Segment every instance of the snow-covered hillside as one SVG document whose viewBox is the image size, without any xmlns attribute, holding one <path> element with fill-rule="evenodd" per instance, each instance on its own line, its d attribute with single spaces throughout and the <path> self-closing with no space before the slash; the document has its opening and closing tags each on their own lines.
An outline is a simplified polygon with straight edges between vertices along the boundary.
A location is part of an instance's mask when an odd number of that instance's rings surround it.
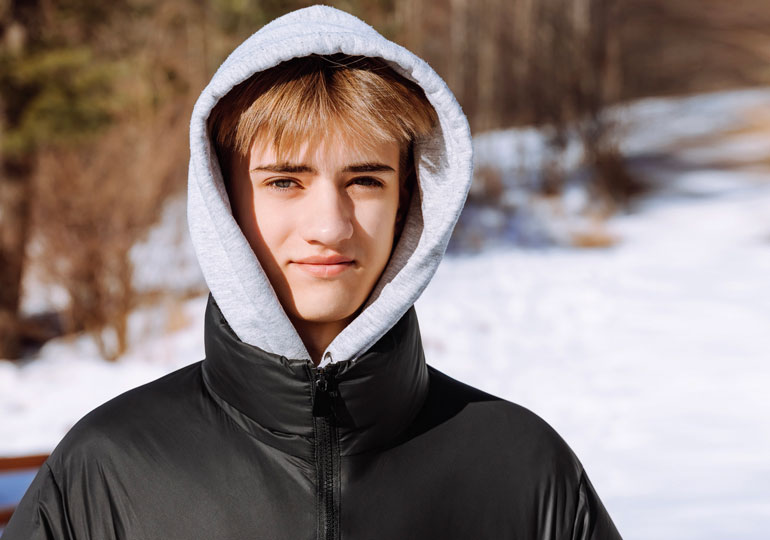
<svg viewBox="0 0 770 540">
<path fill-rule="evenodd" d="M 623 145 L 638 173 L 647 175 L 657 188 L 628 214 L 614 217 L 604 227 L 619 241 L 610 248 L 586 250 L 554 246 L 531 250 L 499 241 L 473 254 L 457 252 L 447 257 L 417 306 L 428 363 L 463 381 L 526 406 L 545 418 L 573 446 L 625 539 L 764 539 L 770 529 L 770 338 L 770 173 L 770 90 L 755 90 L 699 96 L 687 99 L 645 100 L 619 112 L 628 131 Z M 134 313 L 131 320 L 132 349 L 115 365 L 100 361 L 89 338 L 57 339 L 45 345 L 37 357 L 17 365 L 0 361 L 0 456 L 50 451 L 76 419 L 112 396 L 203 357 L 202 324 L 205 296 L 181 303 L 171 302 Z M 511 131 L 480 135 L 476 140 L 477 164 L 495 164 L 506 170 L 517 169 L 512 145 L 540 145 L 533 131 Z M 163 275 L 169 263 L 151 263 L 149 253 L 169 251 L 157 245 L 172 236 L 159 231 L 146 246 L 138 248 L 146 284 Z M 199 278 L 188 256 L 183 256 L 181 273 L 189 283 Z M 164 227 L 179 227 L 183 204 L 168 211 Z M 28 308 L 42 301 L 32 293 Z"/>
</svg>

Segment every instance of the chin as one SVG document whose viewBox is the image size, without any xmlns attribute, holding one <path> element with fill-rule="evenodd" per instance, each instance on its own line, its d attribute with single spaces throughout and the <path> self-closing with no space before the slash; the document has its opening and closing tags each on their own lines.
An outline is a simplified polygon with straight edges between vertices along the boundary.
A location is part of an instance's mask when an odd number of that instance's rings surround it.
<svg viewBox="0 0 770 540">
<path fill-rule="evenodd" d="M 357 310 L 364 301 L 357 302 L 347 294 L 342 294 L 336 293 L 331 295 L 317 294 L 304 298 L 300 301 L 295 301 L 296 317 L 307 322 L 326 323 L 330 323 L 340 321 L 351 317 Z"/>
</svg>

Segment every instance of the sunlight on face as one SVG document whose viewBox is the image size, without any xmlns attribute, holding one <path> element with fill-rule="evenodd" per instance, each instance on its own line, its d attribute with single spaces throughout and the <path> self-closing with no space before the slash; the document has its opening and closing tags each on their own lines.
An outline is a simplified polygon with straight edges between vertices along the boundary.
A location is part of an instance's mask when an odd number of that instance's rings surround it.
<svg viewBox="0 0 770 540">
<path fill-rule="evenodd" d="M 277 156 L 272 145 L 254 144 L 248 159 L 234 165 L 231 186 L 234 215 L 257 256 L 290 319 L 295 322 L 347 324 L 367 298 L 388 262 L 394 239 L 395 224 L 399 201 L 399 146 L 396 142 L 379 144 L 366 148 L 353 142 L 326 139 L 317 145 L 303 145 L 296 156 L 287 159 Z"/>
</svg>

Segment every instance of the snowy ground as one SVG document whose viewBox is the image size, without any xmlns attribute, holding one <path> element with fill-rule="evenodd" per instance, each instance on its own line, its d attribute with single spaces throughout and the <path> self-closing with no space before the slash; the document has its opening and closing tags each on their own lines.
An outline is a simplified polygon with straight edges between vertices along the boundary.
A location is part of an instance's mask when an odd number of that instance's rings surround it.
<svg viewBox="0 0 770 540">
<path fill-rule="evenodd" d="M 716 539 L 765 538 L 770 525 L 770 364 L 770 293 L 767 287 L 770 265 L 770 188 L 713 199 L 657 205 L 611 224 L 626 242 L 606 252 L 553 250 L 533 251 L 510 250 L 447 260 L 417 305 L 429 362 L 461 380 L 529 407 L 550 422 L 577 452 L 625 538 Z"/>
<path fill-rule="evenodd" d="M 639 170 L 651 175 L 660 187 L 629 214 L 613 218 L 605 227 L 620 240 L 612 247 L 593 251 L 563 248 L 522 249 L 501 242 L 477 254 L 448 256 L 417 305 L 428 361 L 440 369 L 471 384 L 529 407 L 551 423 L 577 453 L 625 539 L 761 539 L 770 529 L 770 324 L 770 172 L 758 163 L 770 157 L 770 118 L 759 113 L 770 108 L 770 91 L 750 91 L 701 96 L 684 100 L 645 100 L 625 113 L 629 133 L 624 145 Z M 145 341 L 114 365 L 99 360 L 92 344 L 86 337 L 49 342 L 35 359 L 18 366 L 0 360 L 0 456 L 49 451 L 79 417 L 114 395 L 202 357 L 202 321 L 205 297 L 179 304 L 171 302 L 135 313 L 130 321 L 134 342 Z M 505 140 L 531 141 L 532 134 L 508 131 L 477 138 L 478 162 L 514 160 Z"/>
</svg>

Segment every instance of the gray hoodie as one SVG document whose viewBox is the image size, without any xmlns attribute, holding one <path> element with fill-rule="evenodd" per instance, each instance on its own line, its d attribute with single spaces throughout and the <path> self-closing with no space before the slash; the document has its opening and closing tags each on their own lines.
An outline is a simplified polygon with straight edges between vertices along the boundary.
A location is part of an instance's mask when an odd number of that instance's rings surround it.
<svg viewBox="0 0 770 540">
<path fill-rule="evenodd" d="M 340 53 L 383 58 L 397 72 L 419 84 L 438 115 L 439 123 L 431 136 L 415 143 L 415 164 L 419 187 L 419 197 L 413 197 L 400 239 L 387 266 L 360 314 L 335 338 L 324 353 L 322 364 L 356 359 L 382 337 L 416 301 L 435 273 L 465 201 L 472 177 L 472 150 L 470 132 L 466 118 L 449 88 L 428 64 L 404 48 L 384 38 L 370 26 L 350 14 L 325 6 L 313 6 L 287 14 L 269 23 L 240 45 L 223 63 L 197 101 L 191 118 L 188 208 L 188 219 L 192 240 L 208 287 L 226 319 L 240 340 L 263 350 L 293 359 L 310 359 L 309 354 L 281 305 L 266 275 L 233 216 L 221 172 L 207 127 L 207 119 L 215 104 L 236 85 L 258 72 L 295 57 Z"/>
</svg>

